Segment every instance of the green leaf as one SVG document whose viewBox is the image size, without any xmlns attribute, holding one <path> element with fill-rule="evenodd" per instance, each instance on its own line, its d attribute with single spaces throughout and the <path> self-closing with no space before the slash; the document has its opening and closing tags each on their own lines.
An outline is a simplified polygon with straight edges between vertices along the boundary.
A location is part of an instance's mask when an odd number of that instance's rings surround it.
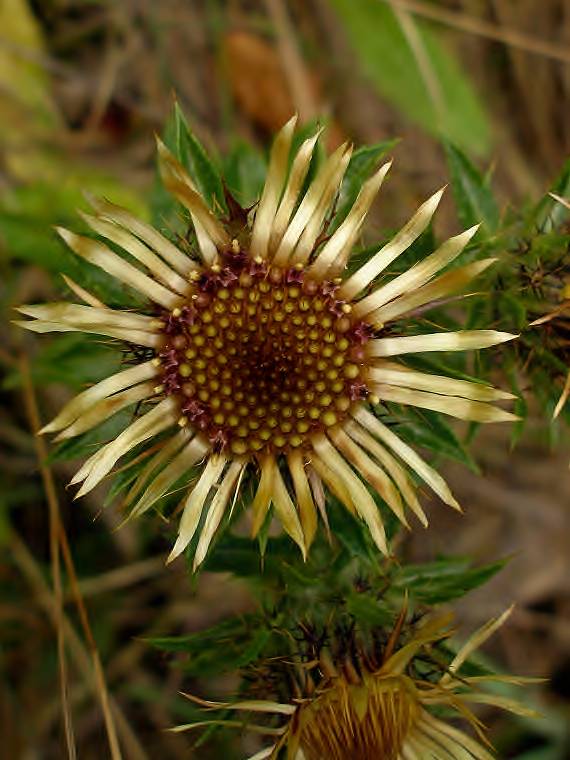
<svg viewBox="0 0 570 760">
<path fill-rule="evenodd" d="M 283 566 L 289 562 L 294 551 L 291 539 L 284 536 L 269 539 L 266 554 L 261 556 L 257 542 L 248 537 L 239 537 L 227 531 L 221 537 L 207 557 L 204 563 L 204 569 L 210 572 L 230 572 L 239 577 L 279 577 L 283 570 Z"/>
<path fill-rule="evenodd" d="M 448 558 L 425 564 L 408 565 L 397 570 L 393 578 L 392 588 L 397 589 L 407 590 L 411 596 L 421 602 L 428 604 L 434 604 L 446 602 L 464 596 L 467 592 L 484 584 L 505 566 L 507 560 L 503 560 L 475 568 L 471 568 L 471 560 L 466 558 Z"/>
<path fill-rule="evenodd" d="M 461 150 L 450 142 L 446 142 L 445 147 L 451 178 L 453 192 L 460 221 L 466 228 L 482 222 L 487 234 L 495 233 L 499 224 L 499 211 L 494 197 L 487 181 L 469 160 Z"/>
<path fill-rule="evenodd" d="M 508 291 L 501 292 L 501 306 L 509 322 L 509 329 L 514 330 L 521 331 L 527 327 L 529 321 L 528 314 L 523 301 L 513 293 Z"/>
<path fill-rule="evenodd" d="M 451 460 L 457 461 L 465 465 L 474 472 L 479 472 L 479 468 L 469 452 L 456 436 L 451 426 L 437 413 L 430 410 L 419 410 L 411 409 L 408 418 L 398 428 L 398 435 L 408 443 L 424 447 Z"/>
<path fill-rule="evenodd" d="M 549 195 L 546 195 L 533 210 L 530 215 L 532 225 L 539 228 L 542 232 L 549 232 L 559 227 L 564 221 L 568 219 L 570 213 L 568 209 Z M 562 197 L 570 197 L 570 157 L 564 165 L 561 172 L 550 189 L 550 191 Z"/>
<path fill-rule="evenodd" d="M 226 619 L 208 629 L 183 636 L 146 638 L 146 641 L 161 650 L 171 652 L 184 652 L 190 656 L 184 664 L 184 671 L 201 677 L 217 674 L 245 666 L 262 655 L 273 633 L 264 624 L 260 617 L 252 615 L 242 615 Z"/>
<path fill-rule="evenodd" d="M 226 210 L 222 181 L 219 173 L 200 142 L 190 129 L 183 113 L 178 103 L 174 106 L 173 121 L 173 144 L 169 145 L 195 182 L 201 193 L 210 206 L 216 210 L 216 204 L 221 210 Z"/>
<path fill-rule="evenodd" d="M 375 551 L 371 545 L 368 530 L 362 521 L 353 516 L 337 498 L 331 494 L 327 500 L 328 516 L 332 533 L 348 552 L 349 556 L 367 560 L 369 563 L 375 556 Z"/>
<path fill-rule="evenodd" d="M 341 188 L 334 218 L 330 228 L 330 234 L 338 228 L 349 212 L 364 182 L 378 166 L 380 159 L 400 141 L 396 139 L 387 140 L 368 146 L 364 146 L 354 151 L 346 171 Z"/>
<path fill-rule="evenodd" d="M 40 343 L 40 350 L 34 358 L 31 369 L 33 382 L 41 387 L 51 383 L 61 383 L 78 391 L 87 383 L 91 383 L 110 375 L 119 370 L 119 358 L 116 352 L 102 345 L 92 338 L 78 333 L 70 333 Z M 16 371 L 6 377 L 4 387 L 10 388 L 19 387 L 21 378 Z"/>
<path fill-rule="evenodd" d="M 231 193 L 244 208 L 251 206 L 260 198 L 266 174 L 266 163 L 261 153 L 245 141 L 240 140 L 234 143 L 230 152 L 224 161 L 224 179 Z"/>
<path fill-rule="evenodd" d="M 411 17 L 437 86 L 441 107 L 435 105 L 423 75 L 423 71 L 397 18 L 391 8 L 380 0 L 330 0 L 359 58 L 364 71 L 383 97 L 432 134 L 443 135 L 466 148 L 482 154 L 488 151 L 490 144 L 490 126 L 484 107 L 466 75 L 457 62 L 456 57 L 448 53 L 428 24 L 415 17 Z"/>
<path fill-rule="evenodd" d="M 132 412 L 126 410 L 116 414 L 97 427 L 82 434 L 66 440 L 56 445 L 51 451 L 48 457 L 48 462 L 65 461 L 85 458 L 93 454 L 102 444 L 114 439 L 127 427 L 132 418 Z"/>
<path fill-rule="evenodd" d="M 233 637 L 242 634 L 247 625 L 247 618 L 237 616 L 226 619 L 215 625 L 205 630 L 181 636 L 155 637 L 144 638 L 144 640 L 159 649 L 170 652 L 181 651 L 192 653 L 210 645 L 216 645 L 223 641 L 231 641 Z"/>
<path fill-rule="evenodd" d="M 512 427 L 510 436 L 511 448 L 514 448 L 520 439 L 525 429 L 528 416 L 528 407 L 522 390 L 519 384 L 516 367 L 512 366 L 506 368 L 506 374 L 510 381 L 512 391 L 516 396 L 512 412 L 522 419 L 514 423 Z"/>
<path fill-rule="evenodd" d="M 353 616 L 357 622 L 380 627 L 386 628 L 392 625 L 394 621 L 394 611 L 386 604 L 376 598 L 373 594 L 367 593 L 358 593 L 354 592 L 348 596 L 346 606 L 347 612 Z"/>
<path fill-rule="evenodd" d="M 236 667 L 243 667 L 247 665 L 260 657 L 272 636 L 272 631 L 266 628 L 260 628 L 253 636 L 253 637 L 249 644 L 245 647 L 235 663 Z"/>
<path fill-rule="evenodd" d="M 532 750 L 525 752 L 521 755 L 517 755 L 516 760 L 563 760 L 564 755 L 560 754 L 565 750 L 559 747 L 543 747 L 541 748 Z"/>
</svg>

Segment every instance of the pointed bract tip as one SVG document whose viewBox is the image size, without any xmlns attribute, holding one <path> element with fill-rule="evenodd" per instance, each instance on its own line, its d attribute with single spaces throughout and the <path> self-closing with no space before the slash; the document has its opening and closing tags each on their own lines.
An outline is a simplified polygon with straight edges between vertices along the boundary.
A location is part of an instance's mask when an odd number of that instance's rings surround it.
<svg viewBox="0 0 570 760">
<path fill-rule="evenodd" d="M 64 429 L 55 436 L 54 441 L 55 442 L 59 442 L 70 438 L 73 437 L 73 433 L 69 433 L 67 429 Z"/>
<path fill-rule="evenodd" d="M 460 513 L 461 513 L 465 512 L 461 506 L 454 497 L 450 494 L 448 499 L 445 502 L 446 504 Z"/>
<path fill-rule="evenodd" d="M 449 185 L 445 184 L 431 197 L 435 201 L 433 202 L 439 203 L 448 186 Z"/>
<path fill-rule="evenodd" d="M 481 222 L 476 224 L 460 233 L 456 236 L 458 239 L 465 240 L 466 245 L 474 236 L 477 232 L 481 226 Z"/>
<path fill-rule="evenodd" d="M 74 233 L 61 226 L 54 226 L 53 228 L 62 239 L 70 246 L 74 237 Z"/>
<path fill-rule="evenodd" d="M 289 128 L 290 129 L 295 127 L 298 121 L 299 116 L 298 112 L 295 112 L 285 123 L 281 129 L 282 130 Z"/>
<path fill-rule="evenodd" d="M 311 138 L 308 138 L 308 141 L 313 141 L 313 143 L 315 143 L 323 133 L 325 130 L 325 126 L 320 126 L 315 133 Z"/>
<path fill-rule="evenodd" d="M 43 435 L 49 433 L 54 432 L 58 430 L 58 426 L 54 425 L 54 421 L 52 421 L 41 428 L 38 432 L 39 435 Z"/>
<path fill-rule="evenodd" d="M 182 553 L 183 549 L 177 548 L 177 544 L 175 544 L 175 545 L 169 554 L 165 562 L 166 566 L 170 564 Z"/>
<path fill-rule="evenodd" d="M 74 500 L 82 497 L 88 493 L 92 490 L 92 486 L 88 486 L 87 483 L 87 479 L 86 479 L 74 498 Z"/>
<path fill-rule="evenodd" d="M 170 156 L 171 152 L 164 142 L 158 133 L 154 133 L 155 140 L 159 154 L 162 156 Z"/>
</svg>

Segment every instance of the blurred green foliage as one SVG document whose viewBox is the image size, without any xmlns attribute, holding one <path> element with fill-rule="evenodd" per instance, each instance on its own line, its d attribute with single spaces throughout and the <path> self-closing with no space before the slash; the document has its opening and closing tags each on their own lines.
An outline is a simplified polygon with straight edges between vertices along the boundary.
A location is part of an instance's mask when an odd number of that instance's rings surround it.
<svg viewBox="0 0 570 760">
<path fill-rule="evenodd" d="M 368 77 L 382 95 L 408 117 L 436 136 L 443 136 L 478 154 L 485 154 L 491 146 L 491 131 L 488 117 L 482 101 L 454 55 L 446 50 L 438 35 L 434 34 L 427 23 L 407 15 L 408 34 L 391 6 L 380 0 L 330 0 L 351 40 L 355 55 Z"/>
</svg>

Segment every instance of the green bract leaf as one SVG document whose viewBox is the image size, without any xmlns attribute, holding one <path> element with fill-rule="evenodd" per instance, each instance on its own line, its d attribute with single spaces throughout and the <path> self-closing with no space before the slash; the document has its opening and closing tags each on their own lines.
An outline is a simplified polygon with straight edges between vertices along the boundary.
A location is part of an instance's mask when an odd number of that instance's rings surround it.
<svg viewBox="0 0 570 760">
<path fill-rule="evenodd" d="M 412 408 L 408 413 L 408 418 L 405 423 L 398 425 L 398 434 L 401 438 L 409 443 L 424 447 L 437 454 L 464 464 L 474 472 L 479 472 L 478 467 L 468 451 L 455 434 L 452 427 L 437 413 L 430 410 L 416 410 Z"/>
<path fill-rule="evenodd" d="M 354 516 L 350 514 L 342 504 L 331 494 L 328 499 L 328 512 L 330 525 L 332 534 L 336 537 L 347 551 L 349 556 L 371 561 L 375 556 L 375 549 L 370 545 L 367 529 L 363 528 L 363 523 Z"/>
<path fill-rule="evenodd" d="M 547 194 L 537 205 L 532 211 L 530 216 L 532 225 L 544 232 L 549 232 L 558 227 L 569 216 L 570 212 L 558 201 Z M 570 159 L 568 159 L 564 165 L 561 172 L 550 189 L 550 192 L 554 193 L 559 196 L 567 198 L 570 196 Z"/>
<path fill-rule="evenodd" d="M 493 233 L 497 230 L 499 223 L 499 211 L 494 197 L 487 181 L 458 147 L 448 142 L 445 146 L 451 177 L 452 187 L 459 217 L 462 224 L 466 227 L 470 227 L 475 224 L 482 223 L 487 234 Z"/>
<path fill-rule="evenodd" d="M 230 572 L 239 577 L 258 577 L 262 575 L 269 577 L 279 577 L 283 570 L 283 563 L 287 563 L 291 559 L 292 551 L 291 540 L 287 537 L 269 538 L 267 553 L 261 557 L 256 542 L 247 537 L 236 536 L 227 531 L 216 544 L 213 550 L 206 559 L 204 565 L 205 569 L 211 572 Z"/>
<path fill-rule="evenodd" d="M 393 575 L 392 588 L 406 590 L 412 597 L 421 602 L 428 604 L 442 603 L 462 597 L 469 591 L 482 585 L 486 582 L 505 566 L 507 560 L 503 560 L 475 568 L 471 567 L 471 560 L 466 558 L 447 558 L 430 563 L 404 566 Z"/>
<path fill-rule="evenodd" d="M 347 612 L 353 616 L 357 622 L 367 625 L 379 626 L 389 628 L 393 625 L 394 619 L 394 610 L 385 603 L 377 599 L 373 594 L 367 593 L 360 593 L 354 592 L 348 596 L 346 606 Z"/>
<path fill-rule="evenodd" d="M 191 656 L 184 664 L 185 671 L 202 677 L 242 667 L 261 656 L 271 637 L 271 630 L 265 627 L 260 627 L 261 620 L 258 616 L 244 615 L 229 618 L 206 630 L 182 636 L 154 637 L 145 640 L 159 649 L 170 652 L 184 652 Z"/>
<path fill-rule="evenodd" d="M 196 183 L 201 194 L 216 211 L 216 205 L 221 209 L 226 210 L 222 181 L 220 174 L 201 144 L 189 127 L 185 117 L 177 102 L 172 117 L 172 127 L 166 129 L 166 136 L 170 143 L 170 147 Z"/>
<path fill-rule="evenodd" d="M 485 153 L 490 147 L 490 127 L 484 108 L 469 80 L 452 55 L 445 50 L 438 37 L 425 23 L 414 17 L 413 22 L 416 27 L 420 43 L 427 58 L 437 88 L 440 105 L 434 103 L 417 58 L 393 10 L 380 0 L 330 0 L 346 30 L 365 72 L 383 96 L 431 133 L 445 136 L 463 146 L 479 153 Z"/>
<path fill-rule="evenodd" d="M 266 173 L 266 166 L 264 158 L 254 147 L 244 141 L 238 141 L 233 146 L 229 154 L 224 161 L 224 179 L 231 193 L 242 206 L 246 208 L 254 204 L 261 195 Z"/>
</svg>

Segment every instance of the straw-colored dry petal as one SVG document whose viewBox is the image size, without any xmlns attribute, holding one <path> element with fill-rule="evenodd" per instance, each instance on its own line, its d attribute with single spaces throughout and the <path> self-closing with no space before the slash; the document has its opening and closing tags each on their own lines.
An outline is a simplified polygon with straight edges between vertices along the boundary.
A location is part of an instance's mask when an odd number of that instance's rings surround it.
<svg viewBox="0 0 570 760">
<path fill-rule="evenodd" d="M 354 412 L 355 419 L 367 430 L 394 451 L 420 478 L 426 482 L 435 493 L 448 505 L 459 510 L 459 505 L 453 496 L 443 478 L 430 466 L 407 444 L 403 441 L 368 411 L 362 408 Z"/>
<path fill-rule="evenodd" d="M 308 270 L 317 277 L 324 277 L 332 267 L 337 271 L 340 263 L 344 266 L 368 212 L 392 164 L 391 161 L 384 164 L 370 179 L 365 182 L 347 216 L 343 222 L 319 252 L 315 261 Z"/>
<path fill-rule="evenodd" d="M 425 230 L 428 226 L 442 197 L 445 188 L 442 188 L 422 204 L 410 221 L 396 234 L 394 238 L 381 249 L 365 264 L 358 269 L 355 274 L 348 278 L 340 289 L 340 296 L 346 300 L 354 298 L 366 287 L 417 239 Z"/>
<path fill-rule="evenodd" d="M 512 334 L 493 330 L 474 330 L 457 332 L 425 334 L 421 335 L 390 338 L 382 338 L 371 341 L 369 349 L 371 356 L 384 357 L 412 353 L 438 351 L 451 351 L 472 350 L 485 348 L 514 339 L 518 336 Z"/>
<path fill-rule="evenodd" d="M 136 290 L 151 300 L 167 309 L 174 309 L 181 301 L 180 296 L 169 290 L 137 269 L 101 243 L 87 237 L 78 235 L 63 228 L 56 228 L 61 237 L 78 256 L 99 267 L 115 278 Z"/>
<path fill-rule="evenodd" d="M 53 420 L 40 431 L 41 433 L 56 432 L 70 425 L 95 404 L 113 394 L 157 376 L 158 370 L 153 360 L 131 367 L 104 379 L 78 395 L 67 404 Z"/>
<path fill-rule="evenodd" d="M 389 385 L 376 384 L 371 387 L 381 400 L 429 409 L 461 419 L 487 423 L 492 422 L 515 421 L 519 418 L 511 413 L 483 402 L 469 400 L 448 395 L 443 395 Z"/>
<path fill-rule="evenodd" d="M 252 257 L 258 257 L 265 258 L 279 201 L 283 184 L 287 174 L 287 167 L 290 148 L 297 119 L 295 114 L 282 129 L 275 140 L 272 148 L 267 177 L 257 211 L 252 231 L 250 248 Z"/>
<path fill-rule="evenodd" d="M 107 220 L 95 217 L 89 214 L 81 213 L 82 217 L 95 232 L 121 247 L 146 267 L 157 280 L 161 282 L 169 289 L 183 295 L 188 295 L 188 280 L 182 277 L 166 264 L 143 243 L 133 235 Z"/>
<path fill-rule="evenodd" d="M 387 284 L 376 289 L 373 293 L 359 301 L 354 308 L 355 315 L 363 318 L 369 313 L 376 310 L 395 298 L 405 293 L 412 292 L 423 286 L 436 274 L 455 259 L 463 250 L 472 238 L 480 225 L 476 225 L 462 233 L 445 241 L 435 252 L 398 277 L 394 278 Z"/>
<path fill-rule="evenodd" d="M 176 542 L 167 560 L 168 564 L 184 551 L 192 539 L 196 531 L 208 496 L 223 470 L 227 461 L 226 457 L 219 455 L 213 455 L 209 459 L 196 484 L 185 501 Z"/>
<path fill-rule="evenodd" d="M 384 362 L 370 369 L 370 377 L 375 383 L 399 386 L 451 396 L 457 396 L 462 398 L 488 402 L 503 400 L 510 400 L 515 398 L 512 394 L 496 389 L 491 386 L 464 380 L 458 380 L 444 376 L 434 375 L 417 371 L 393 362 Z"/>
<path fill-rule="evenodd" d="M 464 289 L 471 281 L 495 262 L 496 258 L 487 258 L 455 269 L 448 272 L 414 291 L 405 293 L 370 314 L 368 318 L 372 324 L 381 326 L 427 304 L 437 304 L 438 300 Z"/>
<path fill-rule="evenodd" d="M 103 199 L 88 195 L 87 199 L 98 214 L 102 217 L 112 222 L 130 232 L 144 242 L 159 255 L 176 271 L 186 278 L 190 272 L 196 270 L 196 263 L 185 254 L 153 227 L 139 219 L 122 207 Z"/>
<path fill-rule="evenodd" d="M 319 204 L 324 195 L 329 194 L 335 178 L 343 164 L 343 157 L 347 150 L 347 145 L 343 144 L 331 155 L 320 169 L 315 179 L 312 183 L 289 224 L 273 259 L 275 265 L 285 265 L 288 261 L 311 218 L 318 212 Z"/>
</svg>

